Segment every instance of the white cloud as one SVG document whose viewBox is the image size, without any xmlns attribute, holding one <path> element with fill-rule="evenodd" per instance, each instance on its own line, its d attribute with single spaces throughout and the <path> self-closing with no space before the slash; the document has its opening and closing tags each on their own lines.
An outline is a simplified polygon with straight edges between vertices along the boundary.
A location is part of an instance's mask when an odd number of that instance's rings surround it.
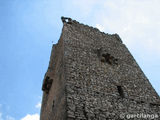
<svg viewBox="0 0 160 120">
<path fill-rule="evenodd" d="M 35 107 L 39 109 L 41 108 L 41 102 L 38 102 L 36 106 Z"/>
<path fill-rule="evenodd" d="M 33 114 L 28 114 L 24 117 L 20 119 L 22 120 L 39 120 L 40 119 L 40 115 L 37 113 Z M 39 102 L 35 105 L 35 109 L 36 108 L 40 109 L 41 107 L 41 101 Z M 40 99 L 41 99 L 41 98 L 40 97 Z"/>
<path fill-rule="evenodd" d="M 160 54 L 160 49 L 158 45 L 160 44 L 160 33 L 159 35 L 160 29 L 160 22 L 159 24 L 160 18 L 160 9 L 158 5 L 160 4 L 160 1 L 155 0 L 151 1 L 142 1 L 136 0 L 132 1 L 124 0 L 118 0 L 113 1 L 106 1 L 101 4 L 102 5 L 101 9 L 94 14 L 93 20 L 96 19 L 97 23 L 100 23 L 105 28 L 106 32 L 114 33 L 115 32 L 119 34 L 124 42 L 129 47 L 134 49 L 135 46 L 142 50 L 149 52 L 153 52 L 158 51 L 157 54 Z M 108 11 L 108 13 L 105 12 Z"/>
<path fill-rule="evenodd" d="M 72 0 L 68 0 L 69 7 L 70 6 L 74 6 L 76 11 L 74 11 L 79 13 L 79 16 L 82 16 L 90 20 L 90 24 L 94 24 L 97 28 L 103 31 L 110 33 L 115 33 L 115 32 L 119 34 L 125 44 L 131 49 L 137 49 L 137 48 L 151 53 L 155 53 L 157 50 L 156 54 L 160 54 L 160 47 L 158 46 L 160 43 L 160 11 L 160 6 L 159 8 L 160 1 L 158 0 L 111 0 L 113 1 L 107 0 L 100 0 L 102 1 L 94 0 L 84 0 L 78 1 Z M 71 7 L 69 8 L 72 9 Z"/>
<path fill-rule="evenodd" d="M 20 120 L 39 120 L 40 118 L 39 114 L 31 114 L 33 115 L 28 114 L 23 118 Z"/>
<path fill-rule="evenodd" d="M 96 24 L 96 29 L 97 27 L 100 31 L 104 31 L 104 27 L 102 25 L 98 24 Z"/>
</svg>

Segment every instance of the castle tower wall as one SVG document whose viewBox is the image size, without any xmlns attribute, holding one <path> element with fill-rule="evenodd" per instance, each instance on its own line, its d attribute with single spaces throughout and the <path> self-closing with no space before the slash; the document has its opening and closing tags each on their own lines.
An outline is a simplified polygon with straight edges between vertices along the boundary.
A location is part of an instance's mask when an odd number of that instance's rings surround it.
<svg viewBox="0 0 160 120">
<path fill-rule="evenodd" d="M 112 34 L 112 35 L 101 32 L 97 29 L 81 24 L 76 21 L 69 18 L 62 18 L 63 23 L 63 27 L 61 36 L 59 41 L 57 45 L 54 45 L 51 55 L 49 67 L 44 80 L 42 88 L 44 92 L 42 105 L 41 112 L 41 120 L 109 120 L 117 120 L 121 119 L 121 114 L 141 114 L 139 113 L 148 114 L 156 114 L 160 116 L 160 100 L 158 95 L 151 85 L 149 81 L 144 74 L 125 45 L 117 34 Z"/>
</svg>

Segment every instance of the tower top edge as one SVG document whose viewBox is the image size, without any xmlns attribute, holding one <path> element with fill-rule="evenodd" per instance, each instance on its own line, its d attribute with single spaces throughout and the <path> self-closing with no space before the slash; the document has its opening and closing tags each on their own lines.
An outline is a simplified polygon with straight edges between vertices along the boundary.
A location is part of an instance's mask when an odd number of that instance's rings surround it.
<svg viewBox="0 0 160 120">
<path fill-rule="evenodd" d="M 111 34 L 100 31 L 98 28 L 90 26 L 86 24 L 81 23 L 76 20 L 73 19 L 69 17 L 66 17 L 62 16 L 61 19 L 63 24 L 66 25 L 64 24 L 77 25 L 81 25 L 89 28 L 98 32 L 99 32 L 104 35 L 107 35 L 116 37 L 118 40 L 119 41 L 122 43 L 123 43 L 119 35 L 116 33 Z"/>
</svg>

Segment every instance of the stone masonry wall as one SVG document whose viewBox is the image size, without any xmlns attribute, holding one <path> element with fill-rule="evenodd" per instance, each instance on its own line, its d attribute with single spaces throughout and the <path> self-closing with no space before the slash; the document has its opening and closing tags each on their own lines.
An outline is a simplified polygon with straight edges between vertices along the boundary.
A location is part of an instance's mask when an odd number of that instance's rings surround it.
<svg viewBox="0 0 160 120">
<path fill-rule="evenodd" d="M 43 96 L 42 103 L 40 120 L 65 120 L 66 118 L 66 108 L 65 89 L 64 68 L 63 70 L 64 62 L 63 57 L 63 50 L 64 50 L 63 45 L 64 47 L 63 42 L 62 37 L 61 37 L 58 43 L 59 44 L 53 45 L 53 46 L 51 54 L 50 61 L 48 69 L 44 78 L 44 80 L 42 88 L 44 92 L 43 91 Z M 48 81 L 50 80 L 53 82 L 45 82 Z M 49 77 L 49 80 L 46 79 Z M 48 91 L 48 87 L 49 85 L 49 89 Z"/>
<path fill-rule="evenodd" d="M 150 114 L 160 114 L 160 101 L 159 97 L 140 68 L 137 64 L 133 57 L 130 53 L 117 34 L 110 35 L 101 32 L 97 29 L 81 24 L 75 21 L 68 23 L 64 23 L 63 34 L 64 41 L 65 47 L 64 51 L 65 63 L 66 70 L 65 70 L 67 106 L 67 112 L 68 120 L 120 120 L 120 114 L 135 114 L 139 113 Z"/>
</svg>

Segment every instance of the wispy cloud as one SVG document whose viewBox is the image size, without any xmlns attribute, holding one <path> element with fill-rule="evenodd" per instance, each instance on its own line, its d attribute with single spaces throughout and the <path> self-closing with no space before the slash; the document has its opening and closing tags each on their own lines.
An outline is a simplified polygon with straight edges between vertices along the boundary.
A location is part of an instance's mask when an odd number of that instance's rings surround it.
<svg viewBox="0 0 160 120">
<path fill-rule="evenodd" d="M 159 22 L 160 18 L 160 13 L 157 12 L 157 10 L 159 11 L 160 10 L 158 4 L 160 4 L 160 1 L 152 1 L 144 2 L 146 1 L 140 2 L 136 0 L 134 2 L 132 1 L 126 1 L 122 0 L 120 1 L 110 1 L 105 3 L 104 6 L 107 10 L 109 7 L 112 14 L 108 18 L 108 16 L 103 14 L 103 17 L 102 24 L 112 32 L 117 32 L 122 38 L 125 44 L 126 43 L 130 48 L 134 49 L 135 47 L 147 52 L 154 53 L 156 50 L 159 55 L 160 51 L 158 44 L 160 43 L 160 35 L 157 33 L 160 32 L 160 26 Z M 113 4 L 114 7 L 110 6 L 110 4 Z M 117 19 L 115 18 L 117 15 Z"/>
<path fill-rule="evenodd" d="M 105 29 L 107 32 L 107 28 L 110 32 L 117 32 L 122 38 L 125 44 L 126 43 L 129 47 L 133 47 L 137 46 L 145 51 L 151 52 L 159 51 L 158 54 L 160 51 L 159 46 L 156 45 L 160 42 L 160 35 L 157 33 L 160 32 L 160 26 L 159 22 L 160 18 L 160 13 L 156 11 L 160 11 L 158 4 L 160 4 L 160 1 L 152 0 L 154 1 L 141 1 L 137 0 L 133 1 L 119 0 L 121 1 L 109 1 L 105 2 L 103 6 L 104 11 L 109 11 L 113 14 L 109 15 L 103 13 L 97 16 L 99 18 L 98 21 L 102 21 L 101 22 L 106 29 Z M 100 19 L 102 17 L 104 19 Z"/>
<path fill-rule="evenodd" d="M 31 116 L 31 114 L 27 114 L 26 116 L 21 119 L 22 120 L 39 120 L 40 118 L 39 114 L 37 112 L 36 114 L 32 114 Z"/>
<path fill-rule="evenodd" d="M 38 102 L 35 107 L 39 109 L 41 108 L 41 102 Z"/>
<path fill-rule="evenodd" d="M 96 29 L 97 27 L 100 31 L 104 31 L 105 28 L 101 25 L 100 24 L 96 24 Z"/>
<path fill-rule="evenodd" d="M 160 9 L 159 7 L 160 1 L 156 0 L 148 1 L 150 0 L 140 0 L 142 1 L 137 0 L 131 1 L 133 0 L 127 1 L 129 0 L 116 0 L 112 1 L 108 0 L 100 0 L 102 1 L 94 0 L 90 0 L 86 1 L 84 0 L 78 1 L 70 0 L 69 4 L 71 4 L 77 8 L 76 13 L 79 9 L 79 15 L 84 15 L 84 17 L 87 17 L 83 14 L 92 15 L 91 21 L 90 22 L 94 23 L 97 28 L 103 31 L 111 33 L 115 33 L 115 32 L 119 34 L 126 45 L 131 49 L 136 46 L 137 47 L 144 51 L 150 52 L 154 53 L 152 52 L 158 51 L 157 54 L 160 54 L 160 47 L 158 46 L 160 43 L 160 33 L 159 35 L 160 29 Z"/>
<path fill-rule="evenodd" d="M 28 114 L 24 117 L 20 119 L 22 120 L 39 120 L 40 119 L 40 115 L 37 113 L 33 114 Z M 40 109 L 41 107 L 41 101 L 39 101 L 35 106 L 35 108 Z M 41 99 L 41 98 L 40 97 L 40 99 Z"/>
</svg>

